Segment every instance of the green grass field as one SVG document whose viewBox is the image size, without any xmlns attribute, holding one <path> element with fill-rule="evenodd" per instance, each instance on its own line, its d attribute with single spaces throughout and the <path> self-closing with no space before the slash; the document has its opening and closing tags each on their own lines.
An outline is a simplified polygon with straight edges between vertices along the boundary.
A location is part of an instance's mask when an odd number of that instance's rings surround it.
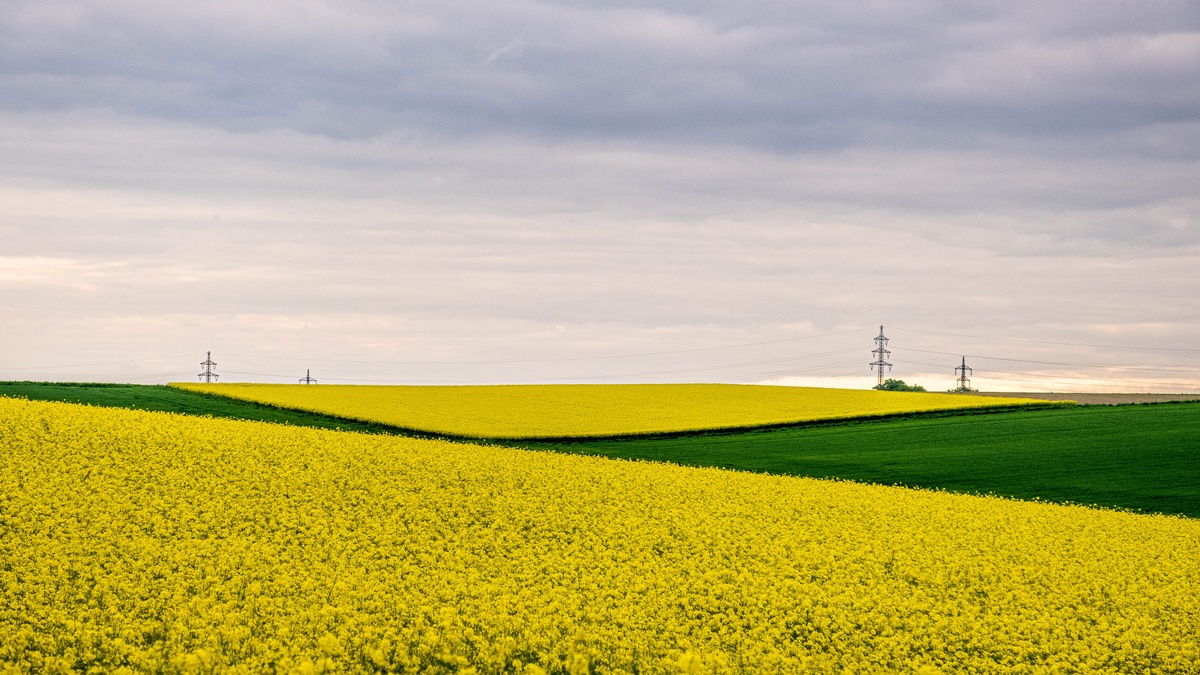
<svg viewBox="0 0 1200 675">
<path fill-rule="evenodd" d="M 0 382 L 0 396 L 21 397 L 33 400 L 54 401 L 194 415 L 200 415 L 372 433 L 393 433 L 395 429 L 382 425 L 353 421 L 307 412 L 281 409 L 259 404 L 183 390 L 163 385 L 149 385 L 85 383 Z"/>
<path fill-rule="evenodd" d="M 523 447 L 761 472 L 904 485 L 972 493 L 993 493 L 1017 498 L 1079 503 L 1200 517 L 1200 403 L 1097 406 L 922 419 L 904 419 L 819 427 L 642 440 L 523 443 Z"/>
<path fill-rule="evenodd" d="M 876 420 L 809 427 L 629 439 L 512 443 L 520 447 L 750 471 L 904 485 L 972 493 L 993 493 L 1017 498 L 1078 503 L 1200 517 L 1200 403 L 1085 407 Z M 396 433 L 394 428 L 275 408 L 161 386 L 0 382 L 0 395 L 273 422 L 375 433 Z"/>
</svg>

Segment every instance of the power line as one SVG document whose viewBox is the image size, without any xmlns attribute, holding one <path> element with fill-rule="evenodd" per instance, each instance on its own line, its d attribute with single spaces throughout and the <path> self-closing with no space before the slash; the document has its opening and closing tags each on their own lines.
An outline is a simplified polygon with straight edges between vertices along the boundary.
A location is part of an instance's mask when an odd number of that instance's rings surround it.
<svg viewBox="0 0 1200 675">
<path fill-rule="evenodd" d="M 1113 345 L 1044 341 L 1021 338 L 1012 338 L 951 333 L 924 330 L 908 328 L 898 328 L 894 327 L 893 330 L 897 330 L 942 336 L 1005 341 L 1020 342 L 1061 346 L 1069 346 L 1144 351 L 1156 351 L 1200 353 L 1200 349 L 1168 348 Z"/>
<path fill-rule="evenodd" d="M 188 353 L 182 355 L 178 355 L 127 360 L 102 362 L 67 365 L 27 367 L 7 368 L 0 368 L 0 371 L 19 371 L 42 370 L 99 366 L 108 365 L 120 365 L 183 358 L 190 356 Z"/>
<path fill-rule="evenodd" d="M 314 359 L 306 357 L 278 357 L 265 354 L 239 354 L 224 352 L 228 357 L 254 359 L 301 360 L 317 363 L 350 363 L 370 365 L 491 365 L 545 363 L 584 362 L 591 360 L 619 359 L 663 356 L 723 350 L 734 350 L 734 348 L 781 344 L 832 337 L 861 332 L 862 328 L 827 333 L 756 342 L 741 342 L 735 345 L 720 345 L 712 347 L 696 347 L 689 350 L 675 350 L 621 354 L 603 354 L 593 357 L 568 357 L 544 359 L 467 360 L 396 360 L 392 363 L 387 360 L 337 359 Z M 31 366 L 21 366 L 17 368 L 0 368 L 0 372 L 40 370 L 51 370 L 73 368 L 90 368 L 103 365 L 123 365 L 186 358 L 191 354 L 174 354 L 168 357 L 151 357 L 140 359 L 113 360 L 109 362 Z M 239 371 L 239 375 L 263 375 Z M 278 377 L 272 374 L 264 377 Z M 235 372 L 226 370 L 231 374 Z"/>
<path fill-rule="evenodd" d="M 590 380 L 612 378 L 647 377 L 651 376 L 692 373 L 785 362 L 827 356 L 858 352 L 858 348 L 794 357 L 699 367 L 663 370 L 538 378 L 542 381 L 559 381 Z M 326 382 L 332 380 L 346 382 L 368 382 L 387 383 L 397 381 L 401 378 L 356 378 L 328 375 L 324 377 Z M 778 373 L 789 374 L 842 366 L 858 363 L 857 361 L 847 361 L 801 369 L 790 369 L 753 377 L 767 376 Z M 292 375 L 284 374 L 225 370 L 226 374 L 231 374 L 282 379 L 291 379 Z M 411 383 L 428 384 L 440 383 L 451 384 L 467 380 L 412 380 L 406 378 L 400 381 Z M 510 382 L 512 378 L 469 378 L 473 382 L 499 383 Z"/>
<path fill-rule="evenodd" d="M 1036 372 L 997 370 L 982 370 L 974 376 L 978 378 L 987 377 L 998 373 L 1040 378 L 1039 380 L 1019 380 L 1007 378 L 993 378 L 1034 383 L 1043 382 L 1047 380 L 1069 380 L 1083 382 L 1096 382 L 1118 384 L 1130 386 L 1161 386 L 1182 387 L 1194 389 L 1198 386 L 1182 382 L 1158 382 L 1142 380 L 1124 380 L 1108 379 L 1097 377 L 1076 377 L 1065 375 L 1055 375 Z M 910 361 L 906 363 L 938 368 L 946 368 L 948 364 L 917 361 Z M 1126 367 L 1120 366 L 1093 366 L 1091 367 L 1121 369 Z M 1169 370 L 1163 372 L 1182 372 L 1186 373 L 1195 371 L 1173 371 Z M 971 357 L 975 358 L 989 358 L 987 357 Z"/>
<path fill-rule="evenodd" d="M 823 370 L 853 365 L 861 366 L 861 361 L 848 361 L 802 369 L 795 369 L 758 373 L 754 375 L 731 378 L 738 381 L 751 380 L 757 380 L 772 377 L 782 377 Z M 838 373 L 827 375 L 827 377 L 862 377 L 857 370 L 853 371 L 843 370 Z"/>
<path fill-rule="evenodd" d="M 986 371 L 993 374 L 1015 375 L 1040 378 L 1036 380 L 1027 380 L 1015 378 L 993 377 L 995 380 L 1034 383 L 1044 383 L 1048 380 L 1055 381 L 1067 381 L 1109 385 L 1119 385 L 1133 387 L 1178 387 L 1188 389 L 1196 389 L 1196 385 L 1180 382 L 1164 382 L 1120 380 L 1097 378 L 1046 375 L 1038 373 L 1028 373 L 1012 371 Z"/>
<path fill-rule="evenodd" d="M 1038 383 L 1048 380 L 1068 380 L 1082 382 L 1103 382 L 1133 386 L 1151 385 L 1156 386 L 1180 386 L 1188 388 L 1195 388 L 1197 386 L 1181 382 L 1158 382 L 1142 380 L 1121 380 L 1096 377 L 1078 377 L 1066 375 L 1056 375 L 1038 372 L 995 370 L 982 370 L 974 376 L 978 378 L 985 377 L 1006 380 Z M 1016 375 L 1040 378 L 1039 380 L 1022 380 L 994 377 L 995 374 Z M 914 364 L 940 368 L 944 368 L 947 364 L 941 364 L 913 361 Z"/>
<path fill-rule="evenodd" d="M 1157 372 L 1200 373 L 1198 369 L 1177 369 L 1149 368 L 1137 366 L 1131 366 L 1104 364 L 1096 364 L 1065 362 L 1057 362 L 999 357 L 974 354 L 967 354 L 968 357 L 979 359 L 1010 362 L 1085 368 L 1105 368 Z M 957 353 L 909 348 L 909 351 L 923 353 L 953 356 Z"/>
<path fill-rule="evenodd" d="M 660 371 L 640 373 L 633 373 L 612 375 L 611 377 L 642 377 L 646 376 L 666 374 L 677 374 L 689 372 L 700 372 L 708 370 L 721 369 L 723 368 L 692 368 L 690 369 L 682 369 L 667 371 Z M 853 364 L 860 363 L 859 361 L 846 361 L 833 364 L 826 364 L 809 368 L 799 369 L 792 369 L 775 372 L 790 374 L 820 370 L 835 367 L 840 367 Z M 608 375 L 595 377 L 610 377 Z M 859 351 L 857 349 L 849 351 Z M 735 366 L 726 366 L 726 368 Z"/>
<path fill-rule="evenodd" d="M 355 363 L 373 365 L 487 365 L 547 363 L 632 358 L 690 353 L 794 342 L 861 332 L 860 327 L 856 329 L 799 337 L 757 342 L 744 343 L 678 350 L 608 355 L 538 359 L 496 360 L 450 361 L 381 361 L 342 359 L 313 359 L 305 357 L 293 357 L 264 355 L 254 355 L 226 353 L 228 356 L 244 358 L 318 362 L 323 363 Z"/>
<path fill-rule="evenodd" d="M 530 359 L 443 361 L 381 361 L 338 359 L 306 359 L 322 363 L 425 366 L 535 364 L 600 361 L 704 352 L 789 343 L 860 333 L 861 328 L 790 338 L 685 349 L 589 356 Z M 960 358 L 970 358 L 986 361 L 1080 369 L 1084 371 L 1119 371 L 1189 375 L 1200 373 L 1200 369 L 1122 365 L 1027 359 L 908 348 L 910 352 Z M 678 375 L 744 368 L 852 353 L 858 349 L 846 349 L 790 357 L 736 362 L 694 367 L 563 377 L 539 378 L 550 381 L 588 380 Z M 1034 344 L 1159 352 L 1200 353 L 1200 349 L 1163 348 L 1048 341 L 952 333 L 906 328 L 898 330 L 934 335 Z M 183 358 L 187 355 L 166 356 L 64 365 L 0 368 L 0 373 L 135 364 Z M 1047 380 L 1068 380 L 1102 382 L 1132 386 L 1192 386 L 1176 382 L 1170 383 L 1071 377 L 997 370 L 989 372 L 1037 377 Z M 839 367 L 844 364 L 835 364 L 722 378 L 728 381 L 784 376 Z M 876 350 L 871 353 L 878 359 L 870 365 L 879 369 L 877 376 L 882 377 L 883 368 L 893 365 L 886 360 L 890 353 L 881 325 Z M 277 379 L 291 379 L 295 375 L 238 371 L 225 371 L 230 374 Z M 297 361 L 302 360 L 284 356 L 229 354 L 237 358 Z M 335 380 L 349 382 L 396 382 L 397 378 L 387 379 L 344 377 L 331 377 Z M 209 353 L 205 373 L 200 373 L 201 379 L 208 375 L 214 381 L 217 376 Z M 163 376 L 182 376 L 177 372 L 159 375 L 139 375 L 133 380 L 145 380 Z M 949 368 L 948 363 L 906 362 L 938 368 Z M 504 382 L 512 380 L 471 378 L 475 382 Z M 419 382 L 434 383 L 439 381 L 426 380 Z"/>
<path fill-rule="evenodd" d="M 185 378 L 191 376 L 191 372 L 175 371 L 176 372 L 141 375 L 136 377 L 128 378 L 128 381 L 135 381 L 158 380 L 162 378 Z"/>
<path fill-rule="evenodd" d="M 79 383 L 86 384 L 117 384 L 143 382 L 149 380 L 157 381 L 163 378 L 175 378 L 182 379 L 191 376 L 190 371 L 176 371 L 168 373 L 145 374 L 134 377 L 122 377 L 118 380 L 107 377 L 100 379 L 84 379 L 73 377 L 68 380 L 45 380 L 46 382 L 75 384 Z"/>
</svg>

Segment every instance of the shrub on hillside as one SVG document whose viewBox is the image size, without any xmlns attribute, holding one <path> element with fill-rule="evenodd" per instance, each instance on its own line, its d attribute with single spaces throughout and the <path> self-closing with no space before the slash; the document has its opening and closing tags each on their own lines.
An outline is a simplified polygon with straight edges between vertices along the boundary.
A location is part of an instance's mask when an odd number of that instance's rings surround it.
<svg viewBox="0 0 1200 675">
<path fill-rule="evenodd" d="M 903 380 L 893 379 L 887 379 L 881 384 L 877 385 L 872 389 L 890 391 L 899 391 L 922 392 L 927 391 L 924 387 L 916 384 L 910 385 L 906 384 Z"/>
</svg>

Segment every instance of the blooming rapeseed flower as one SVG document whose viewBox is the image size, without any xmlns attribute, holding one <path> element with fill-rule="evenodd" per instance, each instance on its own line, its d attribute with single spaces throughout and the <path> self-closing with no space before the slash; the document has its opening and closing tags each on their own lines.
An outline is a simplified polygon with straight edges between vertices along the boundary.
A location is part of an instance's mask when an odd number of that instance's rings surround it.
<svg viewBox="0 0 1200 675">
<path fill-rule="evenodd" d="M 912 412 L 1034 404 L 1045 405 L 1044 401 L 948 394 L 723 384 L 571 385 L 420 386 L 222 384 L 177 383 L 172 386 L 266 404 L 444 434 L 482 438 L 570 437 L 639 434 L 708 429 L 747 427 L 841 418 L 853 418 Z"/>
<path fill-rule="evenodd" d="M 268 672 L 554 673 L 913 672 L 995 673 L 1002 672 L 1194 673 L 1200 660 L 1200 521 L 894 488 L 221 420 L 0 398 L 0 671 Z"/>
</svg>

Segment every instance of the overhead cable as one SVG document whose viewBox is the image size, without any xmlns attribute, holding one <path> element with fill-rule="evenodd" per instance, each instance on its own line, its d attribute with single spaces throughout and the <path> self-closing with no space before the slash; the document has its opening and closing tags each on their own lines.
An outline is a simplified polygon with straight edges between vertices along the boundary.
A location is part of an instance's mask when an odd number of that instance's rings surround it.
<svg viewBox="0 0 1200 675">
<path fill-rule="evenodd" d="M 1018 342 L 1063 346 L 1069 346 L 1142 351 L 1186 352 L 1195 353 L 1200 353 L 1200 349 L 1171 348 L 1080 343 L 1034 340 L 1030 339 L 974 335 L 942 332 L 900 327 L 898 328 L 893 326 L 891 330 L 896 330 L 942 336 Z"/>
<path fill-rule="evenodd" d="M 677 350 L 623 354 L 537 359 L 456 361 L 383 361 L 340 359 L 315 359 L 265 355 L 252 355 L 223 352 L 224 355 L 240 358 L 251 358 L 311 362 L 316 363 L 357 363 L 375 365 L 473 365 L 547 363 L 631 358 L 690 353 L 802 341 L 861 332 L 863 329 L 857 329 L 766 341 Z"/>
</svg>

